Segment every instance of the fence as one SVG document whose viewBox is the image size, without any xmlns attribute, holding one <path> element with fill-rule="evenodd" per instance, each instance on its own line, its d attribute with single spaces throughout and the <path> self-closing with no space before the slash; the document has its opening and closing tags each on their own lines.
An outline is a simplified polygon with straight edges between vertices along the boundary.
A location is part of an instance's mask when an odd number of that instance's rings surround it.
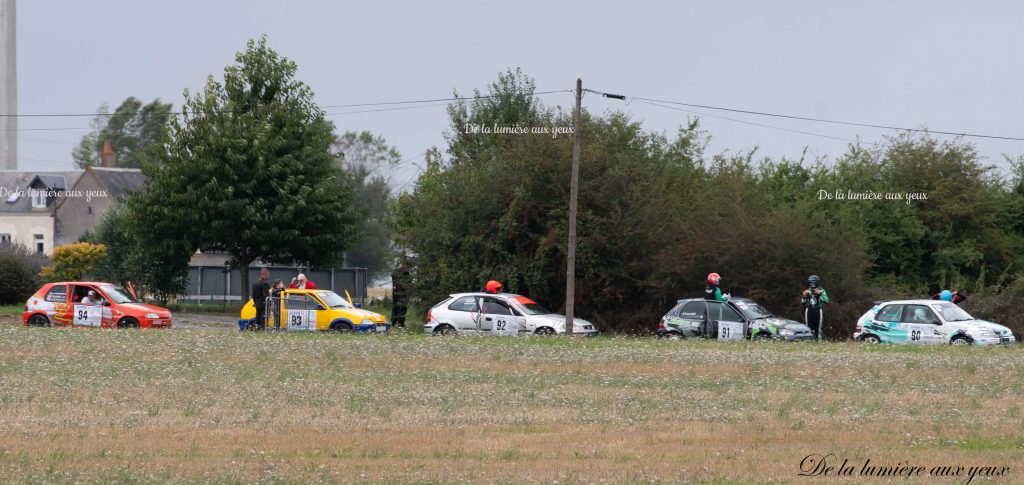
<svg viewBox="0 0 1024 485">
<path fill-rule="evenodd" d="M 297 267 L 267 266 L 270 273 L 269 283 L 273 283 L 276 279 L 281 279 L 287 286 L 297 274 L 302 273 L 320 289 L 330 290 L 344 297 L 346 289 L 350 294 L 354 302 L 365 304 L 367 300 L 368 269 L 363 268 L 323 269 L 308 269 Z M 239 302 L 240 298 L 241 272 L 235 268 L 226 273 L 223 266 L 189 266 L 189 281 L 186 294 L 179 296 L 178 301 L 188 303 L 221 303 L 225 301 Z M 261 267 L 249 267 L 249 286 L 258 281 Z M 251 292 L 251 288 L 246 290 L 247 295 Z"/>
</svg>

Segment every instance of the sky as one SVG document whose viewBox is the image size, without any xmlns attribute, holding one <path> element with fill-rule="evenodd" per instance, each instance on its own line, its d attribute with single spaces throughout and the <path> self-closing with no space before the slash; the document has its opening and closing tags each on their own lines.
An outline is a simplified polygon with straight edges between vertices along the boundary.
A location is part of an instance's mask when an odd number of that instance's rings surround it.
<svg viewBox="0 0 1024 485">
<path fill-rule="evenodd" d="M 319 0 L 177 0 L 173 1 L 103 0 L 20 0 L 17 5 L 18 110 L 20 114 L 93 114 L 104 101 L 113 108 L 130 95 L 149 101 L 158 98 L 181 107 L 184 89 L 198 91 L 210 75 L 219 78 L 248 40 L 266 34 L 271 47 L 298 64 L 298 78 L 310 86 L 322 106 L 445 98 L 484 90 L 505 69 L 518 67 L 535 80 L 537 91 L 564 91 L 540 97 L 546 105 L 571 109 L 576 78 L 582 78 L 584 88 L 636 97 L 859 123 L 1024 138 L 1024 64 L 1019 57 L 1024 41 L 1024 3 L 1007 1 L 826 1 L 584 2 L 394 1 L 354 2 Z M 696 113 L 711 137 L 710 153 L 745 153 L 756 148 L 758 156 L 799 158 L 806 148 L 809 158 L 835 159 L 856 139 L 872 144 L 895 131 L 784 119 L 692 108 L 687 112 L 632 100 L 627 102 L 587 95 L 582 103 L 594 113 L 624 110 L 647 129 L 671 135 Z M 423 154 L 431 145 L 444 149 L 444 131 L 450 128 L 444 105 L 432 104 L 409 109 L 365 112 L 366 108 L 327 108 L 339 132 L 368 130 L 383 136 L 403 154 L 404 164 L 390 175 L 393 186 L 406 189 L 423 165 Z M 73 169 L 71 152 L 88 128 L 90 117 L 20 117 L 18 144 L 20 170 Z M 1004 167 L 1003 155 L 1024 155 L 1024 141 L 968 138 L 986 161 Z"/>
</svg>

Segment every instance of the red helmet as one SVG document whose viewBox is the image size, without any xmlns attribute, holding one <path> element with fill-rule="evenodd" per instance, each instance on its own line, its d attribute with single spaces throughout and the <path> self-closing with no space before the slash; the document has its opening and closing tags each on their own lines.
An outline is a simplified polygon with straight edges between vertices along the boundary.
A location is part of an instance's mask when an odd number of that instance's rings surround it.
<svg viewBox="0 0 1024 485">
<path fill-rule="evenodd" d="M 721 280 L 721 276 L 717 273 L 710 273 L 707 278 L 707 283 L 710 285 L 716 286 L 720 285 Z"/>
<path fill-rule="evenodd" d="M 498 293 L 502 286 L 500 282 L 493 280 L 487 282 L 485 287 L 487 292 L 492 293 Z"/>
</svg>

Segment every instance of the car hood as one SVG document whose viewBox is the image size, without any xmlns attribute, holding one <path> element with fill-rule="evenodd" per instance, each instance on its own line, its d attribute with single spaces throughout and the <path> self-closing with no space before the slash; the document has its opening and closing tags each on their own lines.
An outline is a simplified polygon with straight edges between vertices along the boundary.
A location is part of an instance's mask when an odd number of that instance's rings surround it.
<svg viewBox="0 0 1024 485">
<path fill-rule="evenodd" d="M 811 329 L 806 325 L 792 320 L 775 317 L 760 319 L 754 321 L 755 324 L 762 323 L 766 323 L 781 329 L 786 329 L 794 331 L 808 331 Z"/>
<path fill-rule="evenodd" d="M 131 310 L 143 313 L 171 313 L 167 309 L 160 307 L 143 303 L 126 303 L 116 305 L 123 310 Z"/>
<path fill-rule="evenodd" d="M 998 335 L 1012 335 L 1011 331 L 1007 327 L 991 322 L 976 319 L 965 321 L 949 322 L 950 325 L 969 331 L 983 329 L 983 328 L 992 330 Z"/>
<path fill-rule="evenodd" d="M 367 310 L 355 308 L 347 308 L 342 311 L 352 316 L 355 316 L 361 319 L 375 319 L 381 316 L 380 314 Z"/>
</svg>

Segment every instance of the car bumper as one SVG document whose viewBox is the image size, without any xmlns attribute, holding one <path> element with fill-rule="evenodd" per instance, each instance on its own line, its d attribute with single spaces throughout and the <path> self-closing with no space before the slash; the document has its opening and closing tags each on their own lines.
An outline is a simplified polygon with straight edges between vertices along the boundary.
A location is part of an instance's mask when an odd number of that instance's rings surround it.
<svg viewBox="0 0 1024 485">
<path fill-rule="evenodd" d="M 1010 336 L 1011 337 L 986 337 L 974 339 L 973 343 L 976 345 L 1013 345 L 1016 341 L 1014 337 Z"/>
<path fill-rule="evenodd" d="M 168 317 L 169 318 L 149 319 L 140 319 L 140 328 L 168 328 L 172 327 L 172 318 Z"/>
<path fill-rule="evenodd" d="M 390 324 L 387 323 L 383 324 L 359 324 L 353 326 L 353 331 L 363 333 L 388 333 L 390 330 Z"/>
</svg>

